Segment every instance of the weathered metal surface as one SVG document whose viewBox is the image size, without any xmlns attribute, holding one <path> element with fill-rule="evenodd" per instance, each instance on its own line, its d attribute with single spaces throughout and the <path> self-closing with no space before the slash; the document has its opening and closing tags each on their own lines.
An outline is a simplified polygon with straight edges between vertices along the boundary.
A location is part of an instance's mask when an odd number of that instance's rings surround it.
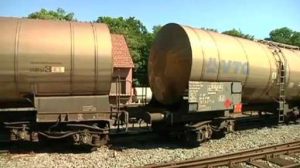
<svg viewBox="0 0 300 168">
<path fill-rule="evenodd" d="M 26 19 L 8 18 L 0 17 L 0 97 L 8 98 L 9 97 L 18 97 L 23 94 L 33 93 L 36 95 L 77 95 L 100 94 L 108 94 L 110 89 L 110 83 L 112 71 L 111 36 L 108 28 L 105 24 L 73 22 L 51 21 Z"/>
<path fill-rule="evenodd" d="M 286 58 L 287 64 L 287 100 L 295 100 L 300 98 L 300 71 L 299 67 L 300 57 L 300 51 L 298 50 L 283 48 L 266 44 L 226 35 L 171 23 L 164 26 L 158 34 L 152 46 L 148 64 L 148 68 L 150 85 L 156 99 L 164 104 L 171 104 L 179 100 L 188 86 L 188 81 L 238 81 L 243 83 L 243 97 L 246 102 L 271 102 L 278 93 L 276 86 L 277 75 L 278 71 L 277 64 L 274 54 L 278 54 L 281 59 Z"/>
<path fill-rule="evenodd" d="M 43 97 L 35 97 L 34 101 L 35 106 L 38 112 L 37 115 L 37 122 L 54 122 L 58 120 L 58 118 L 61 122 L 80 121 L 85 121 L 102 120 L 109 119 L 109 115 L 110 107 L 108 100 L 108 95 L 102 95 L 100 96 L 65 96 Z"/>
<path fill-rule="evenodd" d="M 241 103 L 241 84 L 238 82 L 205 82 L 193 81 L 189 81 L 189 95 L 188 99 L 189 105 L 189 111 L 192 112 L 201 112 L 214 111 L 227 109 L 227 110 L 235 108 L 234 107 L 234 105 Z M 237 92 L 233 92 L 233 90 L 235 91 Z"/>
</svg>

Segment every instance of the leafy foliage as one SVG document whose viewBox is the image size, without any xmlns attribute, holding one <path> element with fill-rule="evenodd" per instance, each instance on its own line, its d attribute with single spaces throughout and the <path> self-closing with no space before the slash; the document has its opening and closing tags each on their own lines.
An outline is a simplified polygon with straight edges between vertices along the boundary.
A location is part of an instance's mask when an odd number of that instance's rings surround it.
<svg viewBox="0 0 300 168">
<path fill-rule="evenodd" d="M 241 30 L 238 30 L 233 28 L 233 29 L 227 31 L 221 32 L 224 34 L 231 35 L 232 36 L 239 37 L 252 40 L 254 39 L 254 36 L 252 35 L 242 33 Z"/>
<path fill-rule="evenodd" d="M 75 21 L 76 19 L 74 17 L 74 13 L 66 13 L 66 11 L 61 8 L 59 8 L 55 11 L 51 10 L 48 11 L 48 10 L 42 8 L 40 11 L 32 13 L 28 15 L 28 18 L 35 19 L 53 20 L 58 20 L 71 21 Z"/>
<path fill-rule="evenodd" d="M 161 26 L 153 26 L 153 33 L 149 33 L 146 28 L 141 21 L 133 17 L 126 18 L 120 17 L 116 18 L 108 17 L 99 17 L 96 22 L 105 23 L 109 26 L 111 33 L 122 34 L 125 36 L 129 49 L 135 65 L 134 77 L 137 78 L 137 85 L 144 85 L 148 83 L 147 72 L 147 64 L 151 45 L 156 33 L 157 33 Z"/>
<path fill-rule="evenodd" d="M 291 38 L 291 44 L 296 46 L 300 47 L 300 32 L 294 32 L 293 36 Z"/>
<path fill-rule="evenodd" d="M 150 51 L 152 43 L 154 40 L 157 34 L 162 27 L 161 25 L 155 25 L 157 26 L 153 26 L 152 29 L 152 33 L 150 33 L 148 32 L 146 37 L 147 49 Z"/>
<path fill-rule="evenodd" d="M 205 30 L 214 32 L 218 32 L 218 30 L 217 29 L 209 28 L 201 27 L 202 30 Z"/>
<path fill-rule="evenodd" d="M 300 32 L 294 31 L 289 28 L 285 27 L 281 27 L 283 28 L 276 29 L 271 31 L 269 35 L 271 37 L 265 39 L 268 40 L 276 42 L 288 44 L 293 45 L 299 46 L 300 48 Z"/>
</svg>

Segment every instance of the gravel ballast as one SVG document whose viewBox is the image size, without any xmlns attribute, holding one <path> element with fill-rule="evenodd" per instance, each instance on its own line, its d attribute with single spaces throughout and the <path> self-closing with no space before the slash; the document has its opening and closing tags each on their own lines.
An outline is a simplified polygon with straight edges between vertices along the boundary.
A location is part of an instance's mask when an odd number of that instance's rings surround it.
<svg viewBox="0 0 300 168">
<path fill-rule="evenodd" d="M 93 152 L 89 153 L 39 153 L 17 154 L 0 154 L 0 167 L 9 167 L 24 168 L 43 167 L 47 168 L 56 167 L 102 167 L 133 167 L 162 162 L 173 161 L 178 161 L 193 158 L 198 158 L 212 156 L 249 149 L 288 142 L 300 139 L 300 125 L 290 125 L 286 126 L 280 126 L 276 128 L 271 128 L 253 129 L 231 133 L 220 139 L 211 140 L 202 144 L 200 147 L 194 148 L 184 148 L 177 144 L 173 143 L 167 143 L 166 141 L 160 142 L 150 142 L 131 145 L 119 145 L 110 149 L 105 146 L 100 148 Z"/>
</svg>

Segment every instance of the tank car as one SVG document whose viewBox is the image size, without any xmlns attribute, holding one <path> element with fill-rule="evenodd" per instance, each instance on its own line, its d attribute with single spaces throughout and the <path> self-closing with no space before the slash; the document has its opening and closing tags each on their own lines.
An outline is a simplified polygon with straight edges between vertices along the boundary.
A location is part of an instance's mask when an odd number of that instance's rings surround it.
<svg viewBox="0 0 300 168">
<path fill-rule="evenodd" d="M 109 130 L 114 120 L 121 112 L 113 112 L 109 103 L 108 95 L 110 90 L 112 70 L 112 51 L 111 36 L 107 25 L 98 23 L 65 22 L 11 18 L 0 17 L 0 24 L 0 114 L 1 132 L 2 136 L 12 141 L 30 141 L 37 142 L 42 138 L 46 138 L 57 139 L 70 137 L 77 144 L 83 144 L 87 145 L 98 146 L 107 142 Z"/>
<path fill-rule="evenodd" d="M 196 145 L 211 138 L 214 133 L 224 133 L 233 131 L 238 118 L 245 118 L 242 112 L 251 111 L 258 111 L 259 117 L 273 115 L 279 123 L 286 122 L 299 116 L 298 107 L 300 96 L 300 71 L 298 67 L 300 60 L 300 52 L 298 47 L 263 41 L 252 41 L 172 23 L 162 27 L 157 36 L 152 46 L 148 64 L 148 75 L 151 91 L 153 95 L 150 103 L 140 106 L 139 104 L 122 106 L 116 98 L 116 104 L 109 104 L 109 93 L 111 85 L 112 71 L 112 46 L 111 37 L 108 27 L 104 24 L 37 20 L 0 17 L 0 139 L 8 139 L 12 141 L 28 141 L 37 142 L 44 138 L 55 139 L 70 138 L 74 144 L 96 146 L 107 143 L 110 134 L 128 132 L 131 124 L 133 129 L 135 122 L 140 129 L 142 121 L 147 129 L 150 125 L 154 131 L 171 134 L 181 137 L 189 144 Z"/>
<path fill-rule="evenodd" d="M 216 132 L 221 130 L 230 131 L 234 127 L 235 116 L 243 111 L 256 111 L 260 114 L 272 113 L 278 122 L 282 123 L 295 118 L 299 115 L 298 108 L 300 97 L 300 54 L 299 47 L 292 46 L 266 41 L 253 41 L 177 24 L 171 23 L 162 27 L 157 36 L 152 46 L 148 64 L 148 73 L 150 86 L 156 103 L 167 109 L 161 114 L 165 115 L 165 122 L 161 122 L 153 123 L 153 128 L 160 130 L 181 132 L 187 141 L 198 143 L 209 139 L 214 131 Z"/>
</svg>

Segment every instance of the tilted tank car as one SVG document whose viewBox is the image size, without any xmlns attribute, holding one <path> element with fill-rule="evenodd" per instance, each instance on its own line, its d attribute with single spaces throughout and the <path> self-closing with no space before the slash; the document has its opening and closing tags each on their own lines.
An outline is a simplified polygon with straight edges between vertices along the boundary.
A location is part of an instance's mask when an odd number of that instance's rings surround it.
<svg viewBox="0 0 300 168">
<path fill-rule="evenodd" d="M 298 47 L 263 41 L 260 42 L 243 39 L 226 35 L 171 23 L 162 27 L 153 43 L 149 59 L 148 66 L 149 83 L 156 100 L 163 107 L 168 107 L 163 114 L 168 122 L 153 124 L 154 128 L 165 129 L 168 125 L 174 129 L 176 125 L 181 125 L 180 129 L 189 141 L 199 142 L 210 138 L 212 131 L 222 128 L 228 129 L 232 129 L 233 124 L 232 119 L 232 112 L 241 112 L 243 106 L 243 110 L 251 110 L 271 112 L 276 116 L 279 122 L 283 122 L 287 120 L 289 116 L 297 116 L 300 97 L 300 52 Z M 213 119 L 225 119 L 216 126 L 213 126 Z"/>
</svg>

